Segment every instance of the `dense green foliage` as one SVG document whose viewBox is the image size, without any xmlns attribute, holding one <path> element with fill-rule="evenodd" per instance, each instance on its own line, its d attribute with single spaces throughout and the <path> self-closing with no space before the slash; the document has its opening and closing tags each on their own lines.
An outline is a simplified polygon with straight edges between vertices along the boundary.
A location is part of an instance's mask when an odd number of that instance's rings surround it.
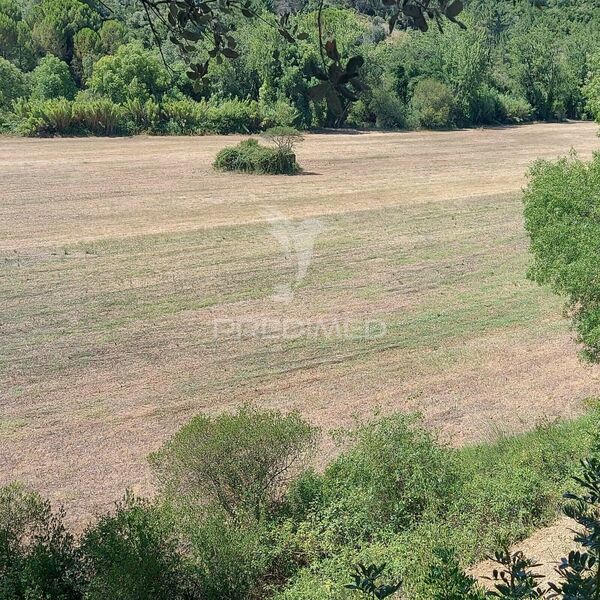
<svg viewBox="0 0 600 600">
<path fill-rule="evenodd" d="M 26 600 L 32 598 L 44 598 L 62 600 L 73 600 L 80 597 L 78 593 L 81 571 L 73 536 L 65 529 L 62 513 L 52 513 L 49 502 L 16 484 L 0 489 L 0 599 L 5 600 Z"/>
<path fill-rule="evenodd" d="M 238 21 L 232 33 L 238 58 L 210 62 L 205 80 L 194 89 L 175 45 L 166 38 L 161 48 L 169 66 L 164 65 L 140 5 L 116 3 L 112 9 L 78 0 L 3 0 L 0 6 L 0 111 L 8 112 L 0 120 L 10 130 L 31 135 L 48 134 L 52 128 L 22 124 L 21 112 L 11 109 L 17 97 L 39 101 L 62 97 L 82 104 L 106 99 L 118 105 L 123 121 L 116 129 L 95 124 L 82 128 L 78 126 L 55 132 L 65 134 L 101 134 L 108 129 L 122 135 L 141 132 L 160 133 L 249 132 L 278 125 L 305 128 L 345 123 L 361 127 L 449 127 L 496 123 L 519 123 L 527 120 L 596 117 L 599 112 L 600 11 L 590 2 L 548 0 L 542 10 L 527 0 L 503 3 L 487 0 L 470 0 L 462 16 L 466 30 L 447 22 L 442 33 L 432 27 L 425 33 L 406 27 L 406 22 L 389 37 L 387 23 L 373 13 L 383 11 L 365 0 L 334 1 L 322 11 L 323 37 L 336 39 L 336 48 L 330 50 L 345 70 L 348 57 L 358 57 L 351 63 L 365 85 L 357 92 L 359 100 L 347 104 L 341 118 L 331 116 L 325 87 L 311 99 L 308 91 L 316 86 L 320 59 L 314 4 L 299 2 L 294 5 L 298 12 L 290 17 L 290 27 L 299 33 L 292 44 L 276 30 L 274 13 L 282 8 L 264 0 L 255 0 L 252 9 L 260 17 Z M 225 123 L 213 124 L 220 109 L 233 100 L 234 113 L 242 106 L 254 106 L 250 114 L 241 110 Z M 196 58 L 208 56 L 209 45 L 200 43 Z M 208 124 L 202 113 L 212 112 L 214 118 Z"/>
<path fill-rule="evenodd" d="M 293 152 L 262 146 L 254 139 L 248 139 L 233 147 L 226 148 L 220 151 L 215 159 L 214 166 L 217 170 L 262 174 L 279 174 L 292 175 L 298 173 L 300 169 Z"/>
<path fill-rule="evenodd" d="M 600 358 L 600 282 L 598 278 L 598 260 L 600 253 L 600 155 L 596 154 L 590 162 L 581 161 L 574 156 L 554 162 L 539 161 L 530 169 L 529 184 L 524 194 L 525 210 L 525 224 L 531 239 L 531 251 L 533 259 L 529 272 L 531 278 L 541 284 L 547 284 L 556 292 L 566 297 L 568 310 L 578 335 L 578 340 L 583 346 L 583 356 L 597 362 Z"/>
<path fill-rule="evenodd" d="M 39 63 L 31 75 L 32 90 L 31 97 L 34 100 L 44 100 L 60 98 L 71 100 L 75 95 L 76 91 L 76 87 L 67 63 L 51 55 L 48 55 L 41 59 Z"/>
<path fill-rule="evenodd" d="M 314 443 L 315 431 L 296 414 L 284 416 L 275 412 L 260 412 L 250 407 L 244 407 L 235 415 L 223 415 L 213 419 L 203 415 L 197 416 L 177 433 L 161 450 L 151 455 L 150 460 L 163 490 L 173 501 L 197 504 L 208 502 L 217 505 L 233 519 L 250 515 L 260 521 L 273 507 L 302 457 Z"/>
<path fill-rule="evenodd" d="M 296 416 L 244 408 L 234 415 L 195 418 L 150 458 L 159 480 L 159 495 L 153 503 L 127 495 L 114 511 L 92 523 L 77 542 L 64 528 L 61 513 L 53 514 L 45 501 L 15 485 L 3 489 L 0 495 L 0 598 L 119 598 L 123 600 L 149 598 L 232 600 L 260 598 L 331 600 L 351 598 L 355 592 L 348 588 L 354 564 L 372 565 L 359 570 L 353 584 L 368 591 L 371 585 L 383 596 L 402 582 L 402 595 L 413 600 L 481 600 L 482 592 L 462 570 L 465 566 L 518 539 L 555 516 L 580 459 L 597 445 L 598 414 L 594 412 L 573 422 L 549 424 L 523 435 L 458 450 L 440 445 L 415 417 L 391 415 L 337 434 L 343 450 L 321 475 L 307 469 L 301 460 L 315 441 L 315 430 Z"/>
</svg>

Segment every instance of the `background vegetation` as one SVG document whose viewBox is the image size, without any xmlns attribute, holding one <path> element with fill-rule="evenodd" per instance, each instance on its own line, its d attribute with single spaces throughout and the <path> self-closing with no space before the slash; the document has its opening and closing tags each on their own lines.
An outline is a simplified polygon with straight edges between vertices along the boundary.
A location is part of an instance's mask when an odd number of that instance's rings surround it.
<svg viewBox="0 0 600 600">
<path fill-rule="evenodd" d="M 403 579 L 403 592 L 413 599 L 482 598 L 461 568 L 528 534 L 532 529 L 554 519 L 580 459 L 597 445 L 598 411 L 570 423 L 547 423 L 524 435 L 457 450 L 439 444 L 415 416 L 383 416 L 335 435 L 344 450 L 321 474 L 306 467 L 307 453 L 314 447 L 318 432 L 295 414 L 285 415 L 244 407 L 237 414 L 195 418 L 149 459 L 159 482 L 159 494 L 152 503 L 127 493 L 114 510 L 93 522 L 78 540 L 65 527 L 62 512 L 53 512 L 47 501 L 15 483 L 0 490 L 0 597 L 11 600 L 28 598 L 211 599 L 275 598 L 280 599 L 347 599 L 354 593 L 344 587 L 355 563 L 385 563 L 381 577 Z M 472 597 L 463 590 L 474 588 Z"/>
<path fill-rule="evenodd" d="M 167 64 L 161 58 L 140 4 L 125 2 L 107 6 L 93 0 L 1 0 L 0 5 L 0 120 L 4 130 L 29 135 L 82 134 L 111 135 L 143 132 L 169 134 L 252 132 L 274 126 L 316 127 L 333 124 L 324 100 L 311 101 L 307 91 L 319 80 L 312 76 L 319 59 L 313 0 L 282 1 L 253 0 L 253 10 L 263 18 L 237 23 L 233 33 L 238 59 L 210 62 L 207 77 L 194 87 L 174 43 L 167 40 L 162 48 Z M 323 10 L 324 37 L 335 37 L 341 57 L 362 57 L 361 76 L 367 87 L 337 123 L 354 126 L 392 128 L 417 127 L 438 128 L 600 116 L 599 49 L 600 10 L 594 2 L 545 0 L 543 10 L 529 0 L 499 3 L 493 0 L 471 0 L 461 15 L 467 30 L 447 22 L 443 34 L 432 27 L 427 33 L 399 28 L 389 37 L 389 24 L 379 16 L 387 10 L 373 0 L 336 0 Z M 304 34 L 296 43 L 287 42 L 271 23 L 276 13 L 294 8 L 293 27 Z M 198 60 L 210 51 L 200 45 Z"/>
</svg>

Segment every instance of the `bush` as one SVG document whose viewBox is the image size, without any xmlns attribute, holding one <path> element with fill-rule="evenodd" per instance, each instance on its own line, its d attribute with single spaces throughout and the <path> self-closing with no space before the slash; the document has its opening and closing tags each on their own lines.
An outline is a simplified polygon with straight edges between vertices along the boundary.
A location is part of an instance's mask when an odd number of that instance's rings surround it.
<svg viewBox="0 0 600 600">
<path fill-rule="evenodd" d="M 189 582 L 182 559 L 177 548 L 177 542 L 172 535 L 172 527 L 165 523 L 156 507 L 128 492 L 122 501 L 117 503 L 115 514 L 102 516 L 83 536 L 81 550 L 86 572 L 86 600 L 103 600 L 116 597 L 120 600 L 138 600 L 144 598 L 158 600 L 183 599 Z"/>
<path fill-rule="evenodd" d="M 207 119 L 206 130 L 216 134 L 241 133 L 250 133 L 259 131 L 261 122 L 257 101 L 228 100 L 215 105 L 210 105 L 207 114 Z"/>
<path fill-rule="evenodd" d="M 190 99 L 164 101 L 161 107 L 161 111 L 166 124 L 165 126 L 167 133 L 188 135 L 206 132 L 208 128 L 208 117 L 209 107 L 206 102 L 196 102 Z"/>
<path fill-rule="evenodd" d="M 233 521 L 219 510 L 215 510 L 208 514 L 200 516 L 188 510 L 186 515 L 177 514 L 174 521 L 187 550 L 190 562 L 190 571 L 198 591 L 196 597 L 206 600 L 239 600 L 243 598 L 261 598 L 265 596 L 258 591 L 267 586 L 270 571 L 277 556 L 277 549 L 268 527 L 264 524 L 248 521 L 243 522 Z"/>
<path fill-rule="evenodd" d="M 160 100 L 170 88 L 171 81 L 169 74 L 159 58 L 155 53 L 145 49 L 138 43 L 130 43 L 119 48 L 114 55 L 105 56 L 99 59 L 93 67 L 92 74 L 87 83 L 89 89 L 94 95 L 106 97 L 115 103 L 123 103 L 127 101 L 136 99 L 145 103 L 148 99 Z"/>
<path fill-rule="evenodd" d="M 274 103 L 261 102 L 259 106 L 262 121 L 261 122 L 262 127 L 267 129 L 279 126 L 284 127 L 293 127 L 299 121 L 300 115 L 299 111 L 292 105 L 288 99 L 284 97 L 280 97 Z"/>
<path fill-rule="evenodd" d="M 17 132 L 29 136 L 42 136 L 71 135 L 77 132 L 77 122 L 73 116 L 73 103 L 63 98 L 43 101 L 29 100 L 19 100 L 14 105 L 14 113 L 16 122 L 14 126 Z"/>
<path fill-rule="evenodd" d="M 562 492 L 567 489 L 569 475 L 575 472 L 577 461 L 586 454 L 594 440 L 598 415 L 593 414 L 577 421 L 548 425 L 523 435 L 502 438 L 498 442 L 453 450 L 440 447 L 414 418 L 395 415 L 367 425 L 368 432 L 365 436 L 358 430 L 355 435 L 359 443 L 347 450 L 328 468 L 319 485 L 314 475 L 298 480 L 291 489 L 292 511 L 301 521 L 295 528 L 295 555 L 308 566 L 297 571 L 285 589 L 274 596 L 279 600 L 303 600 L 307 598 L 329 598 L 340 600 L 348 598 L 335 582 L 346 581 L 351 564 L 387 562 L 386 577 L 404 580 L 403 591 L 410 600 L 432 600 L 432 594 L 440 592 L 439 567 L 447 568 L 447 590 L 469 588 L 469 581 L 460 576 L 452 557 L 436 555 L 436 548 L 444 547 L 466 566 L 484 558 L 498 548 L 524 538 L 534 527 L 548 523 L 556 516 Z M 415 482 L 414 490 L 406 485 Z"/>
<path fill-rule="evenodd" d="M 377 420 L 346 434 L 344 442 L 352 444 L 351 448 L 338 457 L 327 469 L 324 476 L 325 501 L 344 504 L 349 501 L 354 508 L 350 518 L 355 518 L 360 514 L 365 515 L 365 536 L 379 529 L 398 531 L 420 520 L 427 513 L 436 514 L 442 511 L 451 494 L 456 477 L 450 451 L 437 445 L 433 437 L 420 424 L 415 416 L 396 415 Z"/>
<path fill-rule="evenodd" d="M 71 101 L 74 97 L 76 92 L 76 86 L 67 63 L 53 56 L 49 55 L 41 59 L 39 64 L 32 73 L 32 89 L 31 98 L 35 100 L 46 100 L 60 98 L 64 98 Z"/>
<path fill-rule="evenodd" d="M 301 133 L 297 130 L 291 127 L 277 126 L 279 127 L 272 127 L 263 133 L 263 137 L 270 142 L 275 145 L 279 152 L 284 154 L 293 152 L 296 145 L 304 140 Z"/>
<path fill-rule="evenodd" d="M 375 119 L 375 124 L 378 128 L 387 129 L 400 129 L 406 127 L 406 106 L 399 96 L 388 86 L 381 86 L 373 89 L 368 102 L 368 106 Z"/>
<path fill-rule="evenodd" d="M 73 105 L 73 120 L 85 131 L 94 135 L 105 136 L 111 136 L 127 133 L 126 116 L 125 110 L 120 106 L 107 99 L 99 99 L 88 101 L 76 101 Z"/>
<path fill-rule="evenodd" d="M 502 120 L 503 114 L 501 102 L 497 90 L 487 85 L 481 85 L 473 96 L 471 108 L 472 123 L 481 125 L 497 123 Z"/>
<path fill-rule="evenodd" d="M 123 108 L 124 117 L 129 123 L 128 129 L 133 133 L 152 132 L 157 132 L 160 128 L 160 121 L 161 113 L 160 106 L 152 100 L 148 100 L 144 103 L 138 98 L 127 100 Z"/>
<path fill-rule="evenodd" d="M 449 87 L 443 83 L 432 79 L 422 79 L 415 86 L 411 102 L 411 106 L 414 118 L 419 126 L 432 129 L 448 128 L 454 124 L 454 97 Z"/>
<path fill-rule="evenodd" d="M 287 484 L 297 471 L 302 459 L 315 442 L 315 430 L 294 413 L 285 416 L 277 412 L 261 412 L 246 406 L 234 414 L 216 417 L 198 416 L 185 426 L 159 451 L 151 455 L 150 461 L 165 496 L 196 506 L 208 503 L 217 505 L 231 517 L 251 516 L 259 520 L 272 508 L 285 490 Z"/>
<path fill-rule="evenodd" d="M 525 99 L 505 94 L 499 94 L 498 98 L 500 105 L 500 117 L 504 122 L 513 123 L 521 123 L 529 121 L 532 119 L 533 110 L 530 104 Z"/>
<path fill-rule="evenodd" d="M 14 65 L 4 58 L 0 57 L 0 109 L 9 109 L 14 101 L 19 98 L 28 96 L 29 92 L 26 76 Z"/>
<path fill-rule="evenodd" d="M 591 162 L 584 162 L 574 157 L 556 162 L 538 161 L 529 171 L 529 183 L 524 194 L 526 228 L 531 240 L 531 251 L 533 258 L 528 274 L 530 278 L 540 284 L 549 285 L 554 292 L 566 297 L 573 324 L 578 334 L 578 340 L 583 346 L 582 356 L 593 361 L 600 361 L 600 282 L 598 278 L 598 257 L 600 253 L 600 204 L 598 200 L 600 193 L 600 154 L 595 154 Z"/>
<path fill-rule="evenodd" d="M 276 149 L 260 146 L 256 140 L 250 139 L 239 143 L 236 147 L 222 149 L 218 154 L 213 165 L 217 170 L 228 171 L 236 171 L 260 174 L 283 174 L 292 175 L 298 173 L 300 169 L 295 156 L 292 152 L 283 152 Z"/>
<path fill-rule="evenodd" d="M 478 586 L 476 580 L 464 572 L 454 552 L 443 548 L 439 548 L 434 551 L 434 561 L 427 576 L 426 583 L 430 600 L 485 600 L 486 595 L 483 589 Z"/>
<path fill-rule="evenodd" d="M 44 598 L 62 600 L 78 600 L 80 596 L 78 590 L 80 581 L 77 556 L 72 535 L 67 532 L 63 524 L 63 512 L 53 513 L 47 500 L 17 484 L 13 484 L 0 489 L 0 600 L 27 600 L 35 598 Z"/>
</svg>

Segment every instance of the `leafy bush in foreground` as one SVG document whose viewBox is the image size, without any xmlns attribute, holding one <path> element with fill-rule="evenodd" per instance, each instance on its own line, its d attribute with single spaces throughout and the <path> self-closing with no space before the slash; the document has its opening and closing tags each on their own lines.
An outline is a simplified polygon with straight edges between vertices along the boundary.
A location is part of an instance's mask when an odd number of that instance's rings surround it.
<svg viewBox="0 0 600 600">
<path fill-rule="evenodd" d="M 102 600 L 114 598 L 121 600 L 140 600 L 147 597 L 156 600 L 176 600 L 185 598 L 187 583 L 183 560 L 178 548 L 178 544 L 172 533 L 172 529 L 165 521 L 157 507 L 144 500 L 134 497 L 129 491 L 122 501 L 117 503 L 115 513 L 103 516 L 84 534 L 81 545 L 82 561 L 85 580 L 85 600 Z"/>
<path fill-rule="evenodd" d="M 525 225 L 531 240 L 532 261 L 528 276 L 538 283 L 550 286 L 554 292 L 566 297 L 568 309 L 578 336 L 578 340 L 583 346 L 582 356 L 593 361 L 600 361 L 600 280 L 598 276 L 598 258 L 600 254 L 600 154 L 596 154 L 590 162 L 584 162 L 573 156 L 555 162 L 537 161 L 529 171 L 529 183 L 524 194 L 524 205 Z"/>
<path fill-rule="evenodd" d="M 17 484 L 13 484 L 0 489 L 0 600 L 29 600 L 34 598 L 58 600 L 79 600 L 79 563 L 73 537 L 65 528 L 62 521 L 63 513 L 53 513 L 47 500 Z"/>
<path fill-rule="evenodd" d="M 550 522 L 556 516 L 560 501 L 578 461 L 590 447 L 598 418 L 593 414 L 580 421 L 546 425 L 522 435 L 505 437 L 494 443 L 455 449 L 440 447 L 419 422 L 401 415 L 392 415 L 366 425 L 367 433 L 357 432 L 357 444 L 343 452 L 321 477 L 302 478 L 292 486 L 291 495 L 298 520 L 296 540 L 308 558 L 308 566 L 297 571 L 286 588 L 276 595 L 277 600 L 346 600 L 345 592 L 332 587 L 332 582 L 346 581 L 350 564 L 386 563 L 385 578 L 402 578 L 404 594 L 412 600 L 432 600 L 430 570 L 437 560 L 436 549 L 444 548 L 455 553 L 462 566 L 481 560 L 497 549 L 528 536 L 534 528 Z M 306 499 L 306 507 L 298 501 Z"/>
<path fill-rule="evenodd" d="M 245 407 L 232 415 L 225 414 L 215 418 L 199 415 L 183 428 L 159 451 L 150 456 L 150 461 L 166 496 L 198 505 L 206 501 L 218 506 L 232 518 L 251 515 L 259 520 L 271 509 L 285 491 L 287 482 L 301 464 L 301 460 L 314 444 L 316 431 L 295 413 L 284 416 L 276 412 L 260 412 L 250 407 Z"/>
<path fill-rule="evenodd" d="M 401 597 L 413 600 L 483 600 L 481 589 L 461 569 L 499 548 L 507 547 L 556 515 L 561 496 L 578 460 L 597 446 L 597 413 L 569 423 L 550 424 L 520 436 L 504 438 L 495 443 L 456 450 L 439 445 L 414 416 L 392 415 L 361 426 L 339 438 L 348 446 L 322 475 L 307 470 L 298 477 L 299 459 L 315 441 L 315 431 L 297 416 L 245 408 L 233 415 L 196 418 L 151 458 L 162 487 L 158 501 L 150 503 L 127 495 L 112 514 L 101 516 L 76 543 L 46 502 L 14 485 L 0 490 L 0 598 L 8 600 L 77 600 L 171 598 L 178 600 L 251 600 L 271 598 L 282 600 L 348 600 L 361 589 L 373 597 L 385 597 L 402 580 Z M 599 462 L 590 459 L 579 482 L 582 491 L 571 497 L 573 515 L 586 529 L 581 538 L 585 551 L 571 554 L 560 568 L 565 577 L 558 598 L 595 600 L 593 596 L 569 596 L 564 586 L 593 586 L 597 572 Z M 496 597 L 533 598 L 522 593 L 536 579 L 527 578 L 531 566 L 501 552 L 507 582 L 517 573 L 523 585 L 500 589 L 505 582 L 499 570 Z M 372 565 L 361 569 L 353 591 L 345 588 L 352 565 Z"/>
<path fill-rule="evenodd" d="M 237 146 L 223 149 L 218 153 L 214 163 L 216 169 L 224 171 L 236 171 L 260 174 L 281 174 L 292 175 L 298 173 L 300 169 L 294 153 L 261 146 L 253 138 L 239 143 Z"/>
</svg>

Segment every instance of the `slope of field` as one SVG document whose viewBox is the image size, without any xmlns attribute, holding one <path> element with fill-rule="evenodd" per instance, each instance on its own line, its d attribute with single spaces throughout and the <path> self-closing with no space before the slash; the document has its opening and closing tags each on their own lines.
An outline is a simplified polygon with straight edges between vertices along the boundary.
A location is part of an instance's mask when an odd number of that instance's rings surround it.
<svg viewBox="0 0 600 600">
<path fill-rule="evenodd" d="M 557 298 L 526 280 L 527 244 L 522 225 L 520 194 L 527 165 L 537 157 L 553 158 L 574 148 L 584 157 L 599 146 L 595 124 L 573 123 L 452 132 L 337 134 L 309 135 L 297 152 L 305 173 L 297 178 L 219 174 L 209 166 L 219 148 L 238 142 L 238 137 L 27 140 L 0 138 L 0 454 L 1 482 L 22 479 L 65 504 L 74 520 L 106 507 L 128 486 L 145 493 L 152 489 L 144 457 L 197 411 L 223 411 L 247 400 L 268 408 L 297 409 L 326 430 L 381 410 L 421 410 L 428 424 L 453 444 L 490 438 L 499 431 L 516 431 L 540 420 L 577 414 L 585 398 L 599 393 L 599 371 L 580 364 Z M 326 442 L 322 457 L 333 451 Z"/>
</svg>

